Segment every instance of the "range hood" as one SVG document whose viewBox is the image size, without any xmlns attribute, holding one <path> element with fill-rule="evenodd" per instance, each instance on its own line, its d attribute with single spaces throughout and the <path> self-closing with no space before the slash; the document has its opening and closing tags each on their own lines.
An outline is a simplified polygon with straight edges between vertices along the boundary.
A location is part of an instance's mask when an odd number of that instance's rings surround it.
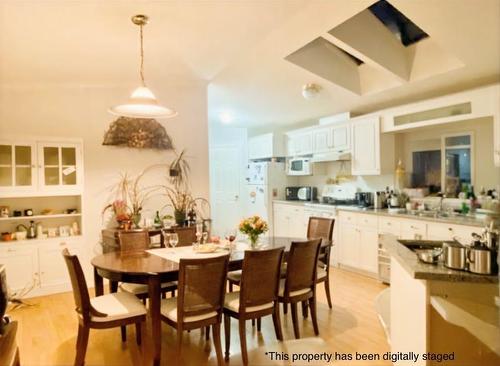
<svg viewBox="0 0 500 366">
<path fill-rule="evenodd" d="M 311 162 L 317 163 L 321 162 L 340 161 L 350 161 L 351 159 L 351 153 L 349 152 L 330 152 L 326 153 L 318 153 L 314 154 L 311 160 Z"/>
</svg>

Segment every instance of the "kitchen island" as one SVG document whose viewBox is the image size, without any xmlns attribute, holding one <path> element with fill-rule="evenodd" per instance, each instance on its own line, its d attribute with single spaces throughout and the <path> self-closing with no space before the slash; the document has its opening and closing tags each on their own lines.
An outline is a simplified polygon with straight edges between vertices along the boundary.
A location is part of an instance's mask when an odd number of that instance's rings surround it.
<svg viewBox="0 0 500 366">
<path fill-rule="evenodd" d="M 495 304 L 495 296 L 498 296 L 498 276 L 479 275 L 461 271 L 448 269 L 441 264 L 435 265 L 420 262 L 415 253 L 402 244 L 394 235 L 380 235 L 380 243 L 391 257 L 390 292 L 387 308 L 380 313 L 390 314 L 390 319 L 385 319 L 385 324 L 390 324 L 388 333 L 392 352 L 413 356 L 399 361 L 396 365 L 500 365 L 500 344 L 499 309 Z"/>
</svg>

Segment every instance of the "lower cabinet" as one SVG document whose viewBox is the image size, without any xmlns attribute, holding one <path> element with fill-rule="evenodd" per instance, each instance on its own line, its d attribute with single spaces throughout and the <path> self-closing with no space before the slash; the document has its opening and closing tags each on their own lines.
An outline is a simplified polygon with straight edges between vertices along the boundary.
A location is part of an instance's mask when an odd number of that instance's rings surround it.
<svg viewBox="0 0 500 366">
<path fill-rule="evenodd" d="M 0 249 L 0 264 L 4 264 L 6 268 L 6 275 L 8 287 L 12 294 L 16 296 L 29 297 L 38 296 L 65 291 L 69 291 L 71 288 L 69 276 L 62 254 L 63 248 L 68 248 L 71 254 L 77 254 L 85 270 L 86 258 L 81 238 L 73 237 L 42 240 L 32 240 L 33 244 L 17 243 L 11 244 L 7 244 Z"/>
<path fill-rule="evenodd" d="M 273 203 L 273 232 L 274 236 L 279 236 L 303 238 L 306 237 L 307 226 L 304 225 L 304 208 L 298 205 L 282 203 Z"/>
</svg>

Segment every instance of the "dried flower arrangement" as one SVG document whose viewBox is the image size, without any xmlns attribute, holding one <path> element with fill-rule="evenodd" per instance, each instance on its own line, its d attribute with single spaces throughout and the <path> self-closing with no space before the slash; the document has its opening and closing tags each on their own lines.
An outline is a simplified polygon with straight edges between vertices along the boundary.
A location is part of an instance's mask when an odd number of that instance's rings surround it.
<svg viewBox="0 0 500 366">
<path fill-rule="evenodd" d="M 134 148 L 143 148 L 167 150 L 173 149 L 173 144 L 164 127 L 154 119 L 120 117 L 112 122 L 104 137 L 103 145 L 124 146 Z"/>
</svg>

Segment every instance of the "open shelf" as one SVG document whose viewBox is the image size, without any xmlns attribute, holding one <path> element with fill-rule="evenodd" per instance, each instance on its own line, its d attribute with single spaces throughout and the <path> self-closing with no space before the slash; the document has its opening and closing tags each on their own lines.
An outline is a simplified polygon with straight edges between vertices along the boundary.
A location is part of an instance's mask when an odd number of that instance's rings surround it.
<svg viewBox="0 0 500 366">
<path fill-rule="evenodd" d="M 82 213 L 76 213 L 74 214 L 54 214 L 42 215 L 24 216 L 8 217 L 4 217 L 0 218 L 0 221 L 9 221 L 24 220 L 45 219 L 65 218 L 68 217 L 80 217 Z"/>
</svg>

